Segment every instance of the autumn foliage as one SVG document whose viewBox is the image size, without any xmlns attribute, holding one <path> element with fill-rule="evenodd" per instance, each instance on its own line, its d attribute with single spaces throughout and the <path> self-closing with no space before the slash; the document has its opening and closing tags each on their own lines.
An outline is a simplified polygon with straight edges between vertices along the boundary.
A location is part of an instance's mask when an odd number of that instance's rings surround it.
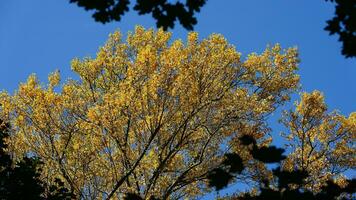
<svg viewBox="0 0 356 200">
<path fill-rule="evenodd" d="M 254 138 L 261 147 L 269 144 L 271 139 L 267 134 L 270 130 L 266 122 L 267 117 L 290 98 L 290 94 L 299 89 L 299 77 L 296 72 L 299 59 L 295 48 L 283 49 L 278 45 L 269 47 L 261 54 L 252 53 L 245 59 L 241 60 L 241 54 L 220 35 L 214 34 L 203 40 L 198 40 L 198 34 L 194 32 L 189 34 L 185 42 L 181 40 L 170 41 L 171 33 L 138 27 L 124 41 L 120 32 L 112 34 L 106 44 L 100 48 L 95 58 L 74 59 L 71 65 L 73 71 L 79 75 L 79 80 L 68 80 L 61 83 L 60 74 L 56 72 L 50 75 L 48 84 L 43 84 L 32 74 L 13 95 L 4 92 L 0 94 L 0 117 L 10 123 L 12 127 L 10 138 L 6 141 L 17 159 L 28 153 L 40 157 L 44 163 L 41 178 L 49 183 L 53 182 L 55 177 L 60 177 L 65 184 L 79 199 L 99 199 L 122 198 L 129 193 L 137 194 L 146 199 L 155 197 L 165 199 L 195 198 L 211 190 L 207 185 L 207 175 L 223 161 L 224 154 L 233 151 L 238 153 L 246 164 L 250 180 L 256 181 L 261 174 L 271 174 L 263 163 L 252 159 L 250 152 L 238 139 L 241 135 L 248 135 Z M 296 112 L 287 113 L 283 120 L 291 130 L 288 136 L 291 140 L 293 151 L 284 164 L 285 168 L 296 167 L 310 169 L 311 173 L 316 176 L 325 174 L 335 167 L 341 171 L 355 165 L 349 159 L 354 150 L 346 144 L 355 136 L 355 115 L 345 118 L 338 114 L 326 114 L 320 93 L 304 94 Z M 327 167 L 319 165 L 330 158 Z M 335 160 L 341 155 L 343 159 Z"/>
</svg>

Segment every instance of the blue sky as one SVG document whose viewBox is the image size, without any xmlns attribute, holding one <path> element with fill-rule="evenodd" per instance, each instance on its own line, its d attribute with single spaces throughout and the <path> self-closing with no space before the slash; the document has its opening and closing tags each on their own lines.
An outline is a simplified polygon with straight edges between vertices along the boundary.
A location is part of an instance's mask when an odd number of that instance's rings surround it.
<svg viewBox="0 0 356 200">
<path fill-rule="evenodd" d="M 302 90 L 310 92 L 316 89 L 324 92 L 329 109 L 337 109 L 346 116 L 356 110 L 356 59 L 345 59 L 341 54 L 341 45 L 335 36 L 330 37 L 327 32 L 323 30 L 326 24 L 326 20 L 331 18 L 334 14 L 334 5 L 323 0 L 312 1 L 308 0 L 209 0 L 197 15 L 198 24 L 195 28 L 202 38 L 214 33 L 221 33 L 242 53 L 243 57 L 252 52 L 261 52 L 269 44 L 279 43 L 284 47 L 298 46 L 301 60 L 299 73 L 301 77 Z M 94 56 L 99 46 L 103 45 L 109 33 L 119 28 L 123 33 L 134 29 L 135 25 L 139 24 L 145 27 L 155 27 L 155 23 L 150 16 L 139 16 L 134 12 L 129 12 L 123 17 L 121 22 L 115 22 L 104 25 L 95 22 L 91 17 L 91 13 L 68 2 L 70 0 L 0 0 L 0 90 L 6 90 L 12 92 L 17 88 L 19 83 L 25 81 L 31 73 L 36 73 L 42 81 L 46 81 L 49 73 L 57 69 L 61 71 L 63 80 L 75 76 L 70 70 L 70 62 L 74 57 Z M 187 32 L 177 23 L 173 31 L 173 38 L 185 38 Z M 280 126 L 272 121 L 273 130 L 281 130 Z"/>
</svg>

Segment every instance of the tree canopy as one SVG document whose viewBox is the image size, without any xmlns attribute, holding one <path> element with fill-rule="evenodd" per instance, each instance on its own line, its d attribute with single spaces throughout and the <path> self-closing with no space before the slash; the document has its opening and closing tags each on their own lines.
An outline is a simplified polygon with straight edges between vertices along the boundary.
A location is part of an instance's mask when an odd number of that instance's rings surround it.
<svg viewBox="0 0 356 200">
<path fill-rule="evenodd" d="M 18 155 L 29 153 L 41 157 L 44 163 L 43 172 L 45 177 L 60 177 L 71 191 L 83 198 L 102 198 L 119 197 L 128 192 L 135 192 L 147 198 L 151 196 L 176 199 L 182 197 L 193 198 L 204 193 L 207 189 L 204 183 L 206 173 L 219 162 L 223 153 L 231 146 L 235 146 L 234 139 L 242 133 L 249 132 L 261 141 L 269 139 L 265 135 L 268 131 L 265 118 L 288 99 L 291 92 L 295 91 L 299 85 L 299 76 L 295 73 L 298 62 L 297 51 L 293 48 L 282 50 L 279 45 L 269 47 L 260 55 L 253 53 L 243 62 L 240 58 L 240 54 L 220 35 L 214 34 L 200 41 L 197 33 L 189 33 L 186 44 L 181 40 L 169 42 L 171 33 L 162 31 L 146 30 L 138 26 L 133 33 L 129 33 L 124 43 L 119 32 L 112 34 L 106 44 L 100 48 L 96 58 L 74 59 L 71 68 L 79 75 L 80 80 L 68 80 L 59 89 L 60 77 L 58 72 L 51 74 L 47 85 L 41 84 L 34 75 L 30 76 L 27 82 L 22 84 L 14 95 L 1 93 L 1 116 L 12 124 L 13 128 L 8 147 Z"/>
<path fill-rule="evenodd" d="M 300 102 L 296 102 L 296 107 L 294 111 L 287 111 L 281 120 L 288 129 L 288 132 L 284 134 L 288 142 L 290 153 L 287 158 L 283 163 L 283 168 L 287 170 L 292 170 L 296 169 L 308 172 L 310 177 L 307 181 L 307 188 L 315 191 L 323 187 L 324 183 L 331 178 L 340 178 L 341 173 L 356 166 L 354 141 L 356 136 L 356 113 L 351 113 L 348 118 L 335 111 L 328 113 L 322 92 L 316 91 L 309 93 L 302 93 Z"/>
<path fill-rule="evenodd" d="M 210 186 L 214 188 L 218 191 L 226 187 L 233 182 L 237 182 L 246 183 L 246 179 L 251 178 L 247 182 L 250 186 L 246 192 L 237 192 L 225 199 L 251 200 L 266 199 L 282 199 L 288 200 L 295 199 L 316 200 L 353 199 L 355 192 L 355 186 L 356 180 L 347 178 L 342 174 L 345 170 L 354 168 L 355 164 L 355 151 L 354 144 L 356 129 L 356 113 L 351 113 L 349 117 L 347 118 L 335 112 L 327 113 L 323 95 L 318 90 L 311 93 L 302 93 L 300 102 L 296 102 L 295 111 L 286 111 L 282 119 L 282 121 L 290 131 L 285 136 L 289 141 L 286 149 L 278 148 L 274 146 L 264 145 L 259 145 L 254 137 L 250 135 L 243 135 L 238 138 L 241 147 L 245 147 L 249 155 L 258 163 L 262 164 L 266 169 L 256 177 L 250 177 L 251 173 L 247 172 L 250 160 L 247 161 L 243 159 L 244 151 L 239 151 L 233 150 L 225 155 L 225 159 L 221 162 L 220 166 L 211 171 L 208 176 Z M 272 168 L 268 168 L 267 164 L 277 163 L 277 167 Z M 285 150 L 290 152 L 286 155 L 284 154 Z"/>
<path fill-rule="evenodd" d="M 15 94 L 0 93 L 0 117 L 12 127 L 7 132 L 4 151 L 10 152 L 15 163 L 26 162 L 26 155 L 41 159 L 41 172 L 34 177 L 49 185 L 59 185 L 79 199 L 194 199 L 210 191 L 212 186 L 219 190 L 236 178 L 250 184 L 258 193 L 248 193 L 257 196 L 267 190 L 273 193 L 278 188 L 284 191 L 289 184 L 298 184 L 297 188 L 288 188 L 293 195 L 301 191 L 315 195 L 326 187 L 339 187 L 340 194 L 344 192 L 342 183 L 348 183 L 342 172 L 355 167 L 355 149 L 353 143 L 356 131 L 356 114 L 352 112 L 348 118 L 336 112 L 329 113 L 321 92 L 303 93 L 294 110 L 286 111 L 281 120 L 289 130 L 283 135 L 288 139 L 289 155 L 283 155 L 284 150 L 270 145 L 272 140 L 267 119 L 274 111 L 290 99 L 290 95 L 299 89 L 299 76 L 296 72 L 299 62 L 297 50 L 293 48 L 283 49 L 278 44 L 268 47 L 261 54 L 251 53 L 245 59 L 222 35 L 214 34 L 205 39 L 199 39 L 197 32 L 188 33 L 185 43 L 181 40 L 170 41 L 171 34 L 161 29 L 156 31 L 137 26 L 134 32 L 129 32 L 125 42 L 120 32 L 112 33 L 104 46 L 100 48 L 95 58 L 74 59 L 70 65 L 79 78 L 61 81 L 59 71 L 49 75 L 47 84 L 41 82 L 32 74 L 25 83 L 21 83 Z M 279 169 L 271 170 L 265 163 L 280 163 Z M 297 175 L 295 182 L 289 178 Z"/>
</svg>

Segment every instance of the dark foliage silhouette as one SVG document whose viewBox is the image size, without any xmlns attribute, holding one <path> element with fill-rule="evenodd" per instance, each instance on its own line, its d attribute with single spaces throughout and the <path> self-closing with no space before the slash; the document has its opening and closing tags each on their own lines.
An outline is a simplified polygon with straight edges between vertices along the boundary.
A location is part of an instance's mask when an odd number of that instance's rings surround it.
<svg viewBox="0 0 356 200">
<path fill-rule="evenodd" d="M 285 200 L 333 200 L 338 198 L 346 200 L 356 192 L 356 179 L 348 180 L 347 181 L 346 187 L 342 188 L 331 180 L 327 182 L 326 186 L 324 186 L 320 192 L 314 193 L 302 188 L 305 179 L 310 175 L 305 170 L 284 171 L 279 167 L 272 170 L 274 178 L 272 182 L 268 180 L 262 180 L 259 184 L 259 193 L 256 195 L 252 195 L 248 193 L 240 194 L 236 194 L 239 195 L 231 199 L 248 200 L 262 200 L 266 199 Z M 207 177 L 209 181 L 209 186 L 214 188 L 218 191 L 224 188 L 238 176 L 243 170 L 245 168 L 242 160 L 238 154 L 229 153 L 219 167 L 211 171 Z M 280 148 L 276 148 L 275 146 L 265 147 L 257 147 L 256 142 L 252 137 L 244 135 L 240 139 L 241 143 L 245 145 L 253 145 L 251 152 L 253 158 L 266 164 L 275 163 L 279 164 L 286 157 L 283 156 L 284 150 Z"/>
<path fill-rule="evenodd" d="M 282 155 L 284 151 L 283 149 L 277 148 L 274 146 L 267 147 L 263 147 L 257 148 L 255 145 L 251 151 L 253 158 L 265 163 L 275 163 L 280 161 L 281 160 L 285 159 L 285 156 Z"/>
<path fill-rule="evenodd" d="M 104 23 L 112 21 L 120 21 L 122 15 L 129 10 L 128 5 L 129 7 L 130 1 L 128 0 L 70 0 L 70 3 L 75 3 L 80 7 L 84 7 L 86 11 L 87 10 L 95 10 L 93 17 L 96 21 Z"/>
<path fill-rule="evenodd" d="M 235 174 L 240 174 L 243 170 L 244 169 L 243 162 L 242 158 L 237 154 L 233 153 L 225 154 L 225 158 L 220 167 L 213 170 L 209 173 L 207 177 L 209 181 L 209 185 L 213 187 L 217 190 L 223 189 L 225 187 L 232 181 L 235 176 Z"/>
<path fill-rule="evenodd" d="M 201 7 L 206 3 L 206 0 L 186 0 L 184 4 L 179 1 L 172 3 L 167 0 L 136 0 L 136 5 L 135 3 L 134 8 L 140 15 L 147 14 L 151 14 L 156 21 L 157 27 L 161 27 L 166 30 L 169 28 L 173 28 L 177 19 L 182 26 L 188 30 L 192 30 L 197 21 L 194 15 L 196 11 L 199 12 Z M 122 17 L 129 9 L 130 0 L 70 0 L 70 3 L 75 3 L 79 6 L 87 10 L 94 10 L 93 18 L 99 22 L 106 23 L 112 21 L 120 21 Z"/>
<path fill-rule="evenodd" d="M 45 200 L 61 200 L 70 199 L 73 197 L 69 191 L 65 187 L 63 183 L 58 179 L 56 179 L 56 185 L 52 185 L 48 187 L 40 180 L 41 171 L 40 167 L 41 163 L 40 159 L 34 158 L 24 157 L 21 161 L 17 163 L 13 167 L 13 162 L 10 155 L 3 150 L 7 147 L 4 140 L 10 135 L 8 133 L 9 125 L 0 120 L 0 200 Z"/>
<path fill-rule="evenodd" d="M 174 26 L 177 19 L 183 27 L 188 30 L 193 30 L 193 26 L 197 24 L 197 18 L 194 16 L 196 12 L 200 12 L 200 9 L 206 4 L 207 0 L 186 0 L 184 4 L 180 1 L 173 3 L 168 0 L 136 0 L 136 2 L 133 9 L 138 12 L 139 15 L 150 14 L 155 19 L 157 27 L 161 27 L 165 30 L 175 27 Z M 336 4 L 335 16 L 331 19 L 327 21 L 327 25 L 325 29 L 330 35 L 337 34 L 339 37 L 339 41 L 343 43 L 342 54 L 347 58 L 352 57 L 356 57 L 356 0 L 325 0 L 333 2 Z M 93 17 L 96 21 L 103 23 L 114 21 L 120 21 L 122 16 L 129 11 L 130 0 L 68 0 L 72 3 L 76 3 L 80 7 L 82 7 L 86 10 L 94 10 Z"/>
<path fill-rule="evenodd" d="M 124 198 L 124 200 L 144 200 L 144 197 L 143 199 L 140 195 L 133 193 L 127 193 Z M 152 197 L 149 198 L 149 200 L 161 200 L 158 198 L 156 198 L 152 196 Z"/>
<path fill-rule="evenodd" d="M 143 198 L 138 195 L 133 193 L 130 193 L 126 194 L 126 195 L 124 199 L 127 200 L 143 200 L 141 199 Z"/>
<path fill-rule="evenodd" d="M 324 29 L 328 31 L 330 35 L 336 34 L 339 36 L 339 40 L 343 45 L 342 50 L 342 54 L 346 57 L 356 57 L 356 0 L 330 0 L 331 2 L 335 2 L 336 6 L 335 7 L 335 16 L 331 19 L 327 21 L 327 25 Z"/>
</svg>

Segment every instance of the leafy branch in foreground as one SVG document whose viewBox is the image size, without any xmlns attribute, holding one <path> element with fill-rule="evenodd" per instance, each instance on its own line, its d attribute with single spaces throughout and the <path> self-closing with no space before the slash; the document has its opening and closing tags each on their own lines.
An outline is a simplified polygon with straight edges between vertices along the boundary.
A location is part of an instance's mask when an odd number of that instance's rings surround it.
<svg viewBox="0 0 356 200">
<path fill-rule="evenodd" d="M 139 15 L 147 14 L 151 14 L 156 21 L 157 27 L 162 28 L 165 30 L 175 27 L 174 26 L 177 19 L 183 27 L 188 30 L 193 30 L 194 25 L 198 22 L 194 14 L 200 11 L 200 9 L 206 2 L 206 0 L 188 0 L 184 3 L 177 1 L 174 3 L 167 0 L 137 0 L 134 6 L 134 10 L 138 12 Z M 122 16 L 129 11 L 130 0 L 90 0 L 92 1 L 84 0 L 70 0 L 70 3 L 75 3 L 79 6 L 87 10 L 94 10 L 93 18 L 97 21 L 102 23 L 106 23 L 112 21 L 120 21 Z"/>
<path fill-rule="evenodd" d="M 41 180 L 41 168 L 42 163 L 38 158 L 28 157 L 24 157 L 18 162 L 14 162 L 11 158 L 11 156 L 3 149 L 7 149 L 6 141 L 9 136 L 9 131 L 10 129 L 9 124 L 5 123 L 0 119 L 0 199 L 13 200 L 20 200 L 24 199 L 29 200 L 68 200 L 73 198 L 72 194 L 64 186 L 63 182 L 59 179 L 55 179 L 53 184 L 47 187 L 46 183 Z"/>
<path fill-rule="evenodd" d="M 342 186 L 329 179 L 317 193 L 304 188 L 305 180 L 309 177 L 309 173 L 304 170 L 284 170 L 279 167 L 277 167 L 272 170 L 273 174 L 273 179 L 263 179 L 258 184 L 258 186 L 255 191 L 244 193 L 237 193 L 231 197 L 226 197 L 226 199 L 249 200 L 277 199 L 286 200 L 298 200 L 302 199 L 309 200 L 316 200 L 351 199 L 356 191 L 356 179 L 346 180 Z M 208 177 L 210 187 L 214 187 L 218 191 L 224 188 L 242 173 L 245 168 L 242 160 L 238 154 L 233 153 L 229 153 L 219 167 L 211 171 Z M 285 158 L 283 155 L 284 149 L 274 147 L 276 146 L 262 147 L 257 147 L 253 137 L 245 135 L 240 138 L 243 144 L 248 145 L 252 145 L 251 153 L 255 159 L 267 164 L 270 163 L 276 163 L 280 165 Z M 236 170 L 236 166 L 238 166 L 238 170 Z"/>
</svg>

